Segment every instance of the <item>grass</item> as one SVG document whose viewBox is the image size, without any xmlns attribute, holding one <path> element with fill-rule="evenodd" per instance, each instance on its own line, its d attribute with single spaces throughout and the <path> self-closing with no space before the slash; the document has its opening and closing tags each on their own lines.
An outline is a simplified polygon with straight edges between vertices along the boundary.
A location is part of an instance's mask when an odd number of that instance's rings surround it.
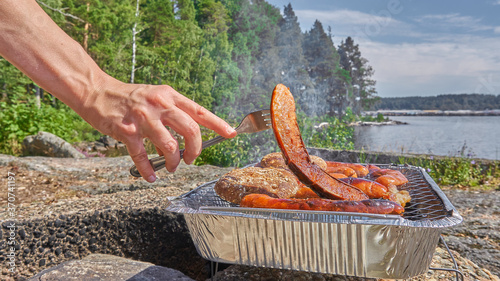
<svg viewBox="0 0 500 281">
<path fill-rule="evenodd" d="M 439 185 L 451 188 L 459 188 L 488 190 L 497 189 L 500 183 L 500 161 L 491 161 L 483 163 L 471 158 L 463 157 L 444 157 L 427 156 L 423 157 L 399 157 L 399 164 L 407 164 L 417 166 L 424 168 L 427 172 Z"/>
</svg>

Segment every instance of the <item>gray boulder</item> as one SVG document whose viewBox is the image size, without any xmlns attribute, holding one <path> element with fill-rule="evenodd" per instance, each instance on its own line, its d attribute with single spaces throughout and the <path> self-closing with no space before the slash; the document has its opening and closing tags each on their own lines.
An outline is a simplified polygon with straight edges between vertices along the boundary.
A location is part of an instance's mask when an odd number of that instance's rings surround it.
<svg viewBox="0 0 500 281">
<path fill-rule="evenodd" d="M 61 138 L 57 136 L 47 132 L 40 132 L 36 135 L 31 135 L 26 137 L 23 141 L 23 155 L 28 156 L 47 156 L 51 157 L 72 158 L 86 158 L 83 154 L 77 150 L 70 144 Z"/>
<path fill-rule="evenodd" d="M 27 281 L 69 281 L 73 280 L 78 281 L 88 281 L 92 280 L 109 281 L 116 281 L 120 280 L 135 281 L 170 280 L 179 281 L 195 281 L 179 271 L 169 268 L 155 265 L 150 263 L 137 261 L 111 255 L 99 254 L 94 254 L 88 256 L 81 260 L 74 260 L 68 261 L 42 271 Z"/>
</svg>

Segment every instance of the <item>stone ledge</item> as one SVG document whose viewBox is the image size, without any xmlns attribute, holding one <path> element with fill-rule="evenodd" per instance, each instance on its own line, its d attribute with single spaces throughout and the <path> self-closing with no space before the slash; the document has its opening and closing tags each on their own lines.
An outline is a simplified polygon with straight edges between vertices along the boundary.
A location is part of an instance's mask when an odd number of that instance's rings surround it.
<svg viewBox="0 0 500 281">
<path fill-rule="evenodd" d="M 149 263 L 136 261 L 110 255 L 98 254 L 92 254 L 80 260 L 73 260 L 65 262 L 51 268 L 44 270 L 31 278 L 27 281 L 40 281 L 44 280 L 59 281 L 84 281 L 88 280 L 113 281 L 123 280 L 134 281 L 172 280 L 185 281 L 193 281 L 193 279 L 176 270 L 159 266 Z"/>
</svg>

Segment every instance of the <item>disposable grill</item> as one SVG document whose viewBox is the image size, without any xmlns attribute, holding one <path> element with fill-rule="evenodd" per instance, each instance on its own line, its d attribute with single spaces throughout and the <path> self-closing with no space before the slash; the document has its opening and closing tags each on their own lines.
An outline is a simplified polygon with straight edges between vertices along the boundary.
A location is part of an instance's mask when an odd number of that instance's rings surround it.
<svg viewBox="0 0 500 281">
<path fill-rule="evenodd" d="M 405 208 L 404 216 L 335 212 L 243 208 L 221 199 L 213 190 L 216 181 L 204 184 L 190 192 L 170 200 L 168 210 L 184 214 L 195 245 L 200 255 L 210 261 L 227 263 L 324 273 L 372 278 L 381 278 L 404 279 L 424 273 L 428 270 L 443 228 L 451 227 L 460 223 L 462 218 L 454 207 L 434 181 L 423 168 L 412 166 L 379 165 L 380 167 L 400 170 L 410 181 L 399 188 L 409 191 L 412 198 Z"/>
</svg>

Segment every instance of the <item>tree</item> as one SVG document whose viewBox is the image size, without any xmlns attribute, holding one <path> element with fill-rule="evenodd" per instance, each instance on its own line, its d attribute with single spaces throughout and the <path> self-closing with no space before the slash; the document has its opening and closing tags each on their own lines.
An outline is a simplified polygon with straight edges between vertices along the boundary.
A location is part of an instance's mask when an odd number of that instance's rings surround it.
<svg viewBox="0 0 500 281">
<path fill-rule="evenodd" d="M 315 105 L 315 112 L 320 116 L 326 114 L 334 117 L 337 113 L 340 118 L 345 108 L 346 86 L 350 84 L 350 78 L 348 74 L 342 71 L 339 65 L 339 55 L 332 41 L 331 34 L 327 34 L 320 21 L 316 20 L 311 30 L 305 33 L 303 45 L 304 55 L 308 63 L 307 70 L 313 82 L 317 97 L 315 101 L 308 103 L 310 106 Z"/>
<path fill-rule="evenodd" d="M 233 107 L 236 100 L 236 95 L 239 86 L 238 81 L 241 73 L 236 62 L 232 60 L 233 45 L 229 41 L 228 35 L 229 25 L 231 20 L 226 9 L 223 4 L 214 0 L 201 0 L 196 4 L 197 13 L 196 17 L 199 25 L 202 29 L 204 33 L 204 42 L 202 47 L 215 63 L 215 70 L 213 73 L 213 83 L 210 91 L 214 99 L 213 108 L 225 116 L 229 116 L 235 113 Z"/>
<path fill-rule="evenodd" d="M 302 45 L 304 36 L 300 28 L 297 17 L 294 12 L 291 3 L 284 7 L 283 18 L 277 23 L 280 29 L 276 37 L 276 44 L 278 59 L 274 68 L 269 68 L 275 71 L 276 82 L 286 84 L 295 95 L 299 105 L 302 105 L 301 109 L 305 111 L 308 115 L 316 115 L 314 107 L 319 101 L 311 98 L 311 96 L 316 96 L 316 92 L 309 74 L 306 69 L 308 64 L 304 56 L 304 52 Z"/>
<path fill-rule="evenodd" d="M 237 63 L 240 74 L 238 78 L 238 91 L 234 92 L 235 100 L 233 109 L 235 116 L 241 116 L 256 109 L 261 109 L 269 107 L 271 92 L 277 80 L 269 73 L 276 69 L 276 64 L 277 56 L 271 55 L 276 53 L 275 40 L 278 29 L 277 23 L 282 18 L 279 10 L 263 0 L 222 0 L 232 20 L 230 28 L 228 31 L 229 39 L 233 44 L 232 60 Z"/>
<path fill-rule="evenodd" d="M 350 100 L 350 104 L 356 114 L 360 113 L 361 109 L 367 109 L 377 100 L 375 96 L 376 93 L 375 86 L 376 81 L 370 78 L 374 73 L 373 68 L 368 64 L 368 60 L 362 57 L 359 49 L 359 45 L 354 43 L 354 41 L 351 37 L 347 37 L 345 41 L 342 41 L 338 48 L 340 56 L 340 64 L 343 69 L 349 72 L 350 77 L 352 78 L 353 94 L 352 98 Z"/>
</svg>

